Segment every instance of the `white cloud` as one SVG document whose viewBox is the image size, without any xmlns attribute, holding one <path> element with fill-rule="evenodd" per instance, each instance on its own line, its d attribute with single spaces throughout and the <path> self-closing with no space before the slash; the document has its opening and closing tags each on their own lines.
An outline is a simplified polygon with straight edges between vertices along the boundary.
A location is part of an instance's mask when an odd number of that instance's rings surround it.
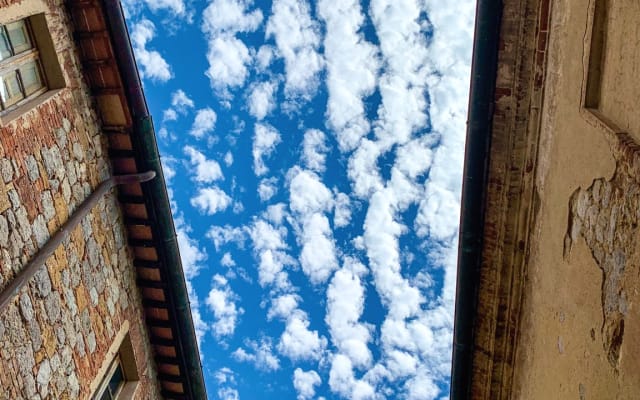
<svg viewBox="0 0 640 400">
<path fill-rule="evenodd" d="M 256 123 L 254 131 L 253 146 L 252 151 L 254 166 L 254 171 L 257 176 L 265 175 L 269 170 L 266 166 L 263 159 L 264 157 L 268 157 L 275 149 L 276 145 L 281 142 L 280 134 L 272 127 L 266 124 Z"/>
<path fill-rule="evenodd" d="M 224 92 L 229 88 L 243 85 L 248 73 L 248 66 L 252 59 L 250 51 L 246 45 L 234 35 L 243 32 L 252 32 L 256 30 L 262 21 L 263 17 L 262 12 L 258 9 L 248 12 L 249 1 L 237 0 L 212 0 L 203 13 L 203 20 L 202 29 L 208 39 L 208 49 L 207 56 L 209 67 L 206 73 L 213 87 Z"/>
<path fill-rule="evenodd" d="M 171 186 L 171 180 L 175 177 L 176 173 L 172 166 L 177 161 L 170 157 L 163 157 L 162 162 L 163 172 L 166 180 L 171 210 L 174 217 L 175 228 L 180 254 L 190 305 L 191 314 L 197 341 L 199 348 L 205 335 L 209 328 L 202 318 L 199 307 L 199 298 L 192 284 L 192 280 L 199 276 L 201 270 L 204 266 L 203 264 L 207 259 L 207 254 L 205 250 L 200 247 L 198 240 L 190 236 L 192 229 L 179 212 L 177 204 L 173 197 L 173 192 Z"/>
<path fill-rule="evenodd" d="M 402 319 L 414 316 L 420 311 L 420 304 L 424 301 L 418 289 L 411 286 L 407 280 L 399 273 L 401 268 L 398 241 L 400 235 L 406 231 L 406 227 L 398 222 L 393 203 L 393 194 L 389 189 L 374 193 L 371 199 L 365 219 L 364 230 L 364 241 L 372 272 L 373 272 L 376 289 L 380 295 L 383 302 L 389 309 L 387 318 L 394 319 Z"/>
<path fill-rule="evenodd" d="M 174 217 L 178 245 L 180 250 L 180 255 L 190 302 L 191 313 L 197 340 L 200 348 L 202 340 L 209 328 L 202 318 L 199 307 L 199 299 L 197 294 L 193 288 L 192 281 L 199 275 L 207 256 L 206 252 L 201 248 L 197 240 L 189 236 L 192 227 L 188 226 L 182 217 Z"/>
<path fill-rule="evenodd" d="M 338 2 L 331 0 L 320 0 L 318 4 L 318 14 L 326 22 L 326 35 L 324 41 L 325 54 L 328 73 L 327 84 L 329 97 L 327 107 L 328 124 L 337 134 L 338 143 L 343 151 L 354 149 L 358 144 L 359 140 L 369 132 L 370 124 L 366 116 L 363 98 L 373 93 L 376 86 L 376 78 L 379 65 L 376 47 L 365 40 L 360 31 L 364 22 L 359 1 L 353 0 L 347 0 Z"/>
<path fill-rule="evenodd" d="M 197 111 L 196 116 L 191 129 L 190 134 L 199 139 L 200 138 L 214 130 L 217 119 L 216 113 L 210 108 L 205 108 Z"/>
<path fill-rule="evenodd" d="M 186 115 L 189 109 L 194 108 L 194 103 L 192 99 L 188 97 L 182 89 L 179 89 L 172 93 L 172 98 L 171 103 L 172 107 L 164 110 L 163 115 L 163 121 L 174 121 L 178 119 L 178 114 L 182 115 Z"/>
<path fill-rule="evenodd" d="M 367 271 L 363 264 L 348 258 L 344 267 L 335 273 L 327 290 L 327 311 L 325 319 L 331 334 L 332 341 L 339 351 L 347 356 L 356 367 L 369 367 L 372 361 L 372 354 L 368 347 L 371 336 L 370 327 L 358 322 L 364 308 L 364 295 L 365 291 L 360 279 Z"/>
<path fill-rule="evenodd" d="M 258 71 L 262 72 L 266 70 L 270 65 L 273 59 L 274 55 L 274 47 L 267 45 L 262 45 L 258 50 L 256 57 L 257 67 Z"/>
<path fill-rule="evenodd" d="M 320 32 L 319 25 L 311 19 L 309 7 L 305 0 L 274 0 L 272 7 L 272 15 L 267 22 L 266 33 L 267 38 L 275 37 L 279 55 L 283 57 L 285 61 L 286 78 L 285 85 L 285 92 L 288 96 L 308 98 L 312 97 L 318 85 L 318 74 L 323 67 L 322 57 L 317 50 L 320 44 Z"/>
<path fill-rule="evenodd" d="M 178 115 L 176 111 L 170 108 L 163 111 L 163 122 L 170 121 L 174 121 L 178 119 Z"/>
<path fill-rule="evenodd" d="M 216 380 L 218 388 L 217 392 L 219 400 L 239 400 L 239 394 L 236 388 L 236 384 L 237 385 L 234 372 L 230 368 L 224 367 L 215 372 L 214 377 Z"/>
<path fill-rule="evenodd" d="M 336 249 L 328 219 L 325 215 L 318 213 L 314 213 L 304 219 L 302 226 L 302 231 L 299 237 L 302 244 L 302 249 L 299 258 L 303 272 L 309 277 L 311 283 L 316 284 L 324 283 L 338 266 L 336 254 Z"/>
<path fill-rule="evenodd" d="M 249 95 L 248 102 L 250 114 L 258 120 L 264 119 L 275 107 L 275 94 L 277 87 L 277 82 L 262 82 L 253 86 Z"/>
<path fill-rule="evenodd" d="M 144 19 L 134 24 L 131 33 L 131 39 L 137 62 L 141 65 L 140 72 L 142 78 L 147 78 L 153 81 L 165 82 L 172 78 L 173 74 L 169 65 L 165 59 L 157 51 L 148 49 L 147 44 L 155 37 L 155 25 L 149 19 Z"/>
<path fill-rule="evenodd" d="M 207 56 L 210 66 L 206 73 L 210 80 L 214 88 L 223 91 L 229 87 L 235 87 L 243 85 L 248 73 L 247 64 L 251 63 L 251 56 L 249 50 L 241 40 L 234 37 L 221 36 L 209 39 L 209 48 Z"/>
<path fill-rule="evenodd" d="M 296 368 L 294 372 L 293 383 L 296 390 L 298 394 L 298 400 L 304 400 L 313 398 L 315 395 L 315 386 L 318 386 L 322 382 L 320 377 L 316 371 L 311 370 L 306 372 L 299 368 Z"/>
<path fill-rule="evenodd" d="M 280 366 L 279 363 L 279 359 L 273 353 L 271 341 L 270 339 L 262 339 L 260 343 L 249 340 L 246 344 L 249 352 L 242 348 L 238 348 L 232 353 L 232 357 L 237 360 L 243 362 L 250 362 L 258 369 L 266 371 L 271 371 L 278 370 Z"/>
<path fill-rule="evenodd" d="M 218 396 L 220 400 L 238 400 L 240 399 L 238 390 L 237 389 L 228 387 L 222 387 L 218 389 Z"/>
<path fill-rule="evenodd" d="M 318 332 L 308 330 L 309 322 L 306 316 L 303 312 L 298 311 L 291 316 L 287 322 L 286 328 L 282 335 L 278 344 L 278 351 L 284 355 L 295 361 L 308 360 L 318 360 L 322 355 L 326 346 L 327 342 L 326 338 L 319 336 Z"/>
<path fill-rule="evenodd" d="M 286 320 L 298 307 L 298 305 L 301 299 L 298 295 L 291 293 L 287 293 L 289 294 L 284 294 L 272 299 L 270 308 L 268 312 L 267 318 L 270 320 L 274 318 L 281 318 Z"/>
<path fill-rule="evenodd" d="M 258 193 L 260 200 L 264 202 L 269 200 L 276 194 L 278 190 L 277 185 L 278 179 L 274 177 L 270 178 L 266 178 L 261 180 L 258 187 Z"/>
<path fill-rule="evenodd" d="M 315 129 L 310 129 L 305 132 L 303 142 L 303 153 L 302 157 L 306 167 L 319 173 L 324 172 L 325 168 L 326 154 L 328 148 L 325 142 L 326 140 L 325 135 L 322 131 Z"/>
<path fill-rule="evenodd" d="M 281 225 L 284 219 L 284 218 L 288 216 L 286 209 L 286 204 L 282 203 L 276 203 L 278 204 L 269 205 L 264 215 L 267 220 L 277 225 Z"/>
<path fill-rule="evenodd" d="M 398 350 L 392 350 L 387 353 L 386 365 L 390 373 L 395 377 L 406 377 L 415 374 L 418 364 L 418 358 L 410 354 L 410 353 Z"/>
<path fill-rule="evenodd" d="M 213 276 L 212 287 L 205 302 L 214 314 L 216 320 L 212 326 L 213 331 L 216 337 L 220 337 L 233 335 L 237 322 L 238 317 L 243 313 L 243 309 L 236 307 L 235 301 L 237 297 L 231 290 L 226 279 L 222 276 L 218 274 Z"/>
<path fill-rule="evenodd" d="M 188 96 L 181 88 L 172 93 L 172 98 L 171 102 L 172 106 L 176 108 L 179 112 L 184 113 L 188 109 L 194 107 L 194 103 L 192 99 L 188 97 Z"/>
<path fill-rule="evenodd" d="M 374 141 L 367 139 L 362 139 L 359 146 L 349 160 L 348 171 L 348 175 L 352 182 L 354 194 L 361 198 L 367 198 L 377 191 L 383 188 L 384 185 L 381 178 L 377 164 L 378 159 L 382 152 L 380 145 Z"/>
<path fill-rule="evenodd" d="M 173 18 L 177 17 L 186 19 L 190 23 L 192 16 L 192 11 L 187 8 L 184 0 L 123 0 L 122 3 L 128 18 L 132 14 L 141 12 L 142 6 L 146 5 L 151 11 L 155 13 L 161 10 L 166 10 L 170 11 Z"/>
<path fill-rule="evenodd" d="M 238 247 L 243 247 L 246 236 L 245 232 L 242 228 L 236 227 L 227 226 L 212 226 L 208 232 L 207 232 L 206 236 L 213 241 L 216 251 L 219 251 L 222 246 L 231 243 L 235 243 Z"/>
<path fill-rule="evenodd" d="M 184 149 L 185 154 L 189 156 L 191 165 L 196 167 L 195 172 L 195 181 L 203 183 L 210 183 L 219 180 L 224 179 L 220 166 L 216 161 L 207 159 L 206 156 L 191 146 L 185 146 Z"/>
<path fill-rule="evenodd" d="M 191 199 L 191 205 L 197 208 L 199 212 L 208 215 L 212 215 L 218 212 L 223 211 L 231 204 L 232 200 L 224 191 L 214 186 L 215 187 L 204 188 L 200 188 L 196 196 Z"/>
<path fill-rule="evenodd" d="M 228 167 L 232 165 L 234 161 L 234 159 L 233 154 L 229 151 L 225 154 L 224 159 L 225 165 Z"/>
<path fill-rule="evenodd" d="M 430 373 L 426 370 L 422 369 L 411 379 L 406 382 L 405 386 L 407 390 L 407 399 L 410 400 L 435 399 L 440 394 L 440 390 L 434 381 Z"/>
<path fill-rule="evenodd" d="M 251 1 L 243 0 L 212 0 L 203 13 L 203 31 L 214 34 L 248 32 L 253 32 L 258 28 L 262 21 L 263 17 L 259 8 L 247 13 L 247 8 L 251 5 Z"/>
<path fill-rule="evenodd" d="M 257 219 L 249 228 L 249 233 L 254 245 L 254 251 L 258 259 L 258 272 L 259 282 L 261 286 L 274 285 L 283 289 L 289 287 L 288 277 L 283 268 L 288 265 L 294 265 L 295 261 L 286 253 L 288 246 L 286 242 L 287 231 L 285 227 L 277 227 L 262 219 Z"/>
<path fill-rule="evenodd" d="M 334 219 L 334 223 L 335 227 L 345 227 L 350 223 L 351 217 L 350 199 L 348 195 L 344 193 L 338 192 L 334 190 L 335 194 L 335 198 Z"/>
<path fill-rule="evenodd" d="M 328 211 L 332 208 L 333 204 L 332 192 L 323 184 L 317 174 L 311 171 L 301 169 L 295 166 L 288 172 L 290 196 L 290 207 L 293 212 L 303 215 L 313 214 L 312 213 Z"/>
<path fill-rule="evenodd" d="M 329 376 L 329 383 L 331 390 L 349 399 L 358 400 L 371 399 L 375 398 L 375 389 L 366 381 L 356 379 L 353 373 L 353 367 L 350 360 L 346 355 L 338 354 L 332 359 L 331 368 Z"/>
<path fill-rule="evenodd" d="M 236 264 L 232 257 L 232 256 L 229 252 L 225 252 L 220 262 L 220 266 L 221 265 L 228 268 L 234 267 Z"/>
<path fill-rule="evenodd" d="M 338 268 L 335 245 L 328 218 L 324 213 L 331 210 L 333 206 L 332 192 L 323 184 L 315 173 L 295 167 L 288 172 L 290 196 L 290 207 L 296 218 L 295 222 L 297 239 L 302 248 L 299 258 L 303 272 L 307 275 L 313 284 L 317 284 L 325 282 L 334 270 Z"/>
<path fill-rule="evenodd" d="M 433 155 L 431 148 L 435 143 L 434 137 L 430 135 L 424 135 L 410 141 L 406 144 L 398 147 L 397 153 L 397 157 L 395 165 L 399 171 L 407 175 L 409 178 L 414 179 L 420 175 L 425 173 L 431 166 Z"/>
<path fill-rule="evenodd" d="M 397 1 L 383 0 L 372 0 L 371 5 L 371 15 L 379 39 L 384 67 L 384 72 L 380 78 L 379 87 L 382 102 L 378 110 L 379 121 L 375 130 L 377 136 L 384 144 L 393 143 L 406 143 L 416 129 L 425 125 L 427 121 L 426 85 L 428 76 L 432 71 L 424 28 L 419 22 L 421 11 L 418 1 L 412 0 Z"/>
</svg>

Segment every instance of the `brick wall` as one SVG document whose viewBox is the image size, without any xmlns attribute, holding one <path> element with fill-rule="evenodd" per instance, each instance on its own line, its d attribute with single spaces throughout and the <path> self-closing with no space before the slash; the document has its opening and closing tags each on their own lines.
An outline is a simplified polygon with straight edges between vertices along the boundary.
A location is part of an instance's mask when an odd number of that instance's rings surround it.
<svg viewBox="0 0 640 400">
<path fill-rule="evenodd" d="M 0 399 L 80 399 L 89 397 L 91 386 L 111 344 L 124 322 L 128 320 L 141 383 L 136 398 L 145 399 L 159 397 L 151 355 L 130 255 L 126 243 L 126 234 L 114 192 L 103 199 L 70 235 L 0 317 Z M 106 141 L 99 128 L 99 121 L 91 106 L 91 99 L 82 80 L 67 17 L 62 8 L 50 2 L 47 19 L 67 82 L 67 87 L 17 119 L 0 128 L 0 287 L 5 287 L 66 219 L 110 172 L 106 151 Z M 0 1 L 0 17 L 5 6 L 15 2 Z M 20 5 L 35 1 L 25 0 Z"/>
</svg>

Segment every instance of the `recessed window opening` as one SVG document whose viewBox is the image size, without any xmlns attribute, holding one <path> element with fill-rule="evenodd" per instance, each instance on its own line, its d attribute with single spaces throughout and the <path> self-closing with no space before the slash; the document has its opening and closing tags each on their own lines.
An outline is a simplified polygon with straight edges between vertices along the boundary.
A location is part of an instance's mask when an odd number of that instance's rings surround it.
<svg viewBox="0 0 640 400">
<path fill-rule="evenodd" d="M 47 88 L 38 51 L 29 19 L 24 19 L 11 23 L 0 25 L 0 111 L 4 111 L 19 105 L 29 99 L 45 92 Z"/>
</svg>

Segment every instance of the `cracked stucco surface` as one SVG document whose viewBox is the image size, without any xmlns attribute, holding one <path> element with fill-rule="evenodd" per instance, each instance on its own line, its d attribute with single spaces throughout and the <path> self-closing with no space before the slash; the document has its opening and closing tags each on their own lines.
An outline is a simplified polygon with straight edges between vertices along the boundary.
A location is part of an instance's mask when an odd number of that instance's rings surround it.
<svg viewBox="0 0 640 400">
<path fill-rule="evenodd" d="M 588 63 L 590 36 L 589 26 L 595 1 L 558 0 L 553 3 L 545 90 L 537 167 L 536 189 L 540 207 L 532 227 L 529 258 L 519 330 L 513 398 L 528 399 L 636 399 L 640 380 L 640 257 L 637 228 L 640 205 L 640 159 L 637 155 L 640 126 L 633 121 L 637 114 L 625 119 L 626 111 L 636 107 L 640 92 L 636 81 L 625 83 L 629 68 L 640 66 L 640 51 L 636 50 L 640 32 L 624 24 L 609 23 L 609 40 L 626 40 L 608 50 L 625 52 L 627 66 L 610 54 L 606 61 L 601 110 L 619 129 L 582 107 Z M 622 10 L 616 21 L 626 18 L 637 20 L 640 12 L 637 7 L 624 7 L 628 0 L 610 0 L 612 7 Z"/>
</svg>

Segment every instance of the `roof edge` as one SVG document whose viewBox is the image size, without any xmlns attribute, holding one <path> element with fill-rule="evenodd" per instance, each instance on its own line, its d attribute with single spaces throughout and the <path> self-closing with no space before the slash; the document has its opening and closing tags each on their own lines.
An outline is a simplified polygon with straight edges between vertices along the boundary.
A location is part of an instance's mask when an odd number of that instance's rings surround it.
<svg viewBox="0 0 640 400">
<path fill-rule="evenodd" d="M 454 400 L 471 398 L 472 377 L 476 311 L 478 298 L 479 276 L 483 244 L 484 217 L 487 191 L 487 186 L 496 78 L 497 73 L 499 41 L 503 4 L 502 0 L 477 0 L 469 102 L 459 235 L 458 262 L 454 325 L 450 398 Z"/>
<path fill-rule="evenodd" d="M 148 211 L 156 222 L 152 227 L 160 260 L 166 266 L 168 274 L 168 290 L 174 314 L 177 319 L 177 338 L 181 357 L 187 370 L 183 371 L 188 380 L 185 390 L 193 399 L 207 399 L 206 390 L 189 300 L 176 234 L 153 125 L 146 101 L 122 7 L 119 0 L 102 0 L 107 24 L 110 31 L 114 50 L 133 120 L 132 144 L 139 170 L 154 170 L 157 178 L 144 184 L 142 189 L 145 191 Z"/>
</svg>

